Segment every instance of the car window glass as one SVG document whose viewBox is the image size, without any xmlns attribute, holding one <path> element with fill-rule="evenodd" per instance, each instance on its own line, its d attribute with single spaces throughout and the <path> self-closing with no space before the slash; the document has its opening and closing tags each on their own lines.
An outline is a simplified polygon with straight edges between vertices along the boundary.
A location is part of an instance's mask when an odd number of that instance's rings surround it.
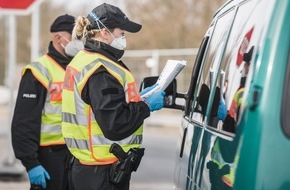
<svg viewBox="0 0 290 190">
<path fill-rule="evenodd" d="M 194 104 L 191 103 L 195 101 L 195 97 L 194 92 L 200 71 L 200 70 L 202 63 L 203 57 L 205 53 L 206 48 L 209 40 L 209 36 L 206 36 L 202 41 L 197 55 L 196 58 L 192 72 L 191 80 L 189 89 L 187 94 L 189 98 L 188 99 L 186 104 L 185 115 L 187 115 L 187 116 L 193 111 L 194 107 L 190 107 Z"/>
<path fill-rule="evenodd" d="M 263 17 L 264 13 L 262 8 L 266 4 L 259 3 L 258 0 L 251 0 L 239 6 L 228 42 L 226 50 L 223 58 L 216 88 L 221 90 L 218 96 L 220 97 L 219 102 L 218 111 L 216 117 L 210 126 L 226 132 L 235 133 L 236 129 L 236 126 L 242 112 L 242 108 L 243 100 L 249 90 L 247 90 L 251 80 L 253 72 L 254 56 L 257 52 L 257 47 L 263 27 L 259 18 Z"/>
<path fill-rule="evenodd" d="M 192 107 L 194 108 L 191 113 L 191 119 L 203 123 L 206 115 L 206 111 L 208 103 L 211 87 L 214 83 L 216 78 L 219 66 L 228 36 L 230 30 L 231 24 L 232 19 L 234 15 L 234 9 L 232 9 L 221 16 L 217 21 L 210 40 L 209 47 L 208 45 L 206 56 L 204 60 L 202 71 L 199 76 L 197 90 L 194 94 L 198 97 L 196 97 L 196 101 L 192 102 Z"/>
</svg>

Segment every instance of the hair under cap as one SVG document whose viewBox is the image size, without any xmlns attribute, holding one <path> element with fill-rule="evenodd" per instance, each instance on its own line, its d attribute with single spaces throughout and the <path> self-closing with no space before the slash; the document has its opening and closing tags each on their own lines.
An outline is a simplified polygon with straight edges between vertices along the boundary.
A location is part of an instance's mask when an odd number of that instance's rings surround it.
<svg viewBox="0 0 290 190">
<path fill-rule="evenodd" d="M 72 34 L 72 31 L 74 27 L 75 22 L 75 18 L 73 16 L 66 14 L 64 15 L 62 15 L 56 18 L 52 24 L 50 28 L 50 32 L 54 32 L 65 31 L 71 34 Z"/>
<path fill-rule="evenodd" d="M 141 30 L 142 26 L 140 24 L 130 21 L 128 18 L 119 8 L 109 4 L 103 3 L 92 10 L 87 17 L 90 22 L 90 29 L 101 29 L 105 27 L 109 29 L 117 28 L 121 28 L 123 30 L 130 32 L 135 33 Z"/>
</svg>

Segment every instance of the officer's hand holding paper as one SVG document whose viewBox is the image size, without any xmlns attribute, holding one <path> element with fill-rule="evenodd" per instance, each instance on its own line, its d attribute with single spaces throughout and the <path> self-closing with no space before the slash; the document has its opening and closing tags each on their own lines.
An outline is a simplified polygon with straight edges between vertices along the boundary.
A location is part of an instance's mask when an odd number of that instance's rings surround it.
<svg viewBox="0 0 290 190">
<path fill-rule="evenodd" d="M 148 92 L 157 86 L 157 84 L 154 84 L 154 85 L 147 87 L 140 92 L 140 95 L 141 97 Z"/>
<path fill-rule="evenodd" d="M 165 90 L 168 86 L 174 79 L 185 66 L 186 65 L 186 61 L 184 60 L 168 60 L 157 81 L 156 84 L 143 90 L 140 94 L 142 99 L 146 99 L 147 98 L 153 94 L 157 92 L 160 92 Z"/>
<path fill-rule="evenodd" d="M 163 108 L 164 106 L 164 98 L 166 93 L 163 91 L 161 92 L 157 92 L 149 96 L 144 100 L 147 104 L 148 105 L 151 112 L 159 110 Z"/>
</svg>

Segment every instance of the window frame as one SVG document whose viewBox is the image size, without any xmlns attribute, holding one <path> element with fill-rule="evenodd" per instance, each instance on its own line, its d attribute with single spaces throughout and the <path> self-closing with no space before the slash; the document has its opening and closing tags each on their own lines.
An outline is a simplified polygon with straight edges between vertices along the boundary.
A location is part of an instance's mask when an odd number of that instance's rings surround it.
<svg viewBox="0 0 290 190">
<path fill-rule="evenodd" d="M 192 112 L 193 112 L 192 104 L 195 100 L 195 96 L 194 94 L 198 81 L 198 76 L 202 69 L 201 68 L 203 62 L 203 58 L 206 52 L 206 49 L 209 43 L 209 42 L 210 37 L 208 36 L 205 37 L 204 37 L 199 48 L 196 58 L 193 70 L 192 71 L 192 76 L 190 85 L 187 96 L 188 98 L 186 104 L 185 115 L 187 116 Z"/>
<path fill-rule="evenodd" d="M 288 55 L 288 61 L 286 73 L 285 80 L 283 95 L 282 99 L 281 112 L 281 126 L 282 130 L 287 138 L 290 139 L 290 117 L 286 115 L 288 115 L 290 111 L 290 48 L 289 46 Z"/>
</svg>

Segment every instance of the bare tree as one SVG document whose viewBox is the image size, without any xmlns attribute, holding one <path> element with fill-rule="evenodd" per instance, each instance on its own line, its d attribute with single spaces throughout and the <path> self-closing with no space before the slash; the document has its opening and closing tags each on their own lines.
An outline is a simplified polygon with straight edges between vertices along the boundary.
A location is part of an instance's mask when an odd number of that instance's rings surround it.
<svg viewBox="0 0 290 190">
<path fill-rule="evenodd" d="M 122 3 L 120 1 L 117 6 L 122 6 L 129 18 L 142 24 L 144 26 L 138 35 L 128 34 L 128 49 L 152 49 L 175 48 L 190 48 L 197 47 L 210 23 L 212 16 L 217 9 L 225 0 L 168 0 L 144 0 L 140 1 L 132 0 L 127 0 Z M 46 52 L 51 35 L 49 32 L 50 23 L 59 15 L 67 13 L 77 16 L 65 9 L 67 7 L 59 6 L 52 6 L 49 1 L 44 1 L 40 8 L 40 53 L 42 54 Z M 32 47 L 30 47 L 31 31 L 31 15 L 25 16 L 17 16 L 17 63 L 30 63 L 30 52 Z M 0 22 L 0 26 L 2 29 L 0 32 L 0 38 L 2 46 L 0 46 L 0 84 L 2 84 L 5 76 L 5 64 L 7 60 L 7 49 L 8 45 L 6 32 L 8 29 L 4 22 Z M 7 18 L 2 15 L 3 20 Z M 77 10 L 79 15 L 81 10 Z M 85 10 L 84 7 L 80 8 Z"/>
<path fill-rule="evenodd" d="M 182 48 L 197 47 L 210 23 L 212 17 L 217 9 L 226 0 L 218 0 L 214 1 L 210 0 L 181 0 L 177 1 L 173 0 L 150 0 L 139 2 L 132 0 L 126 0 L 126 11 L 129 12 L 130 16 L 141 23 L 142 23 L 143 27 L 140 35 L 136 36 L 130 36 L 129 40 L 131 40 L 129 48 L 136 49 L 165 48 Z"/>
</svg>

